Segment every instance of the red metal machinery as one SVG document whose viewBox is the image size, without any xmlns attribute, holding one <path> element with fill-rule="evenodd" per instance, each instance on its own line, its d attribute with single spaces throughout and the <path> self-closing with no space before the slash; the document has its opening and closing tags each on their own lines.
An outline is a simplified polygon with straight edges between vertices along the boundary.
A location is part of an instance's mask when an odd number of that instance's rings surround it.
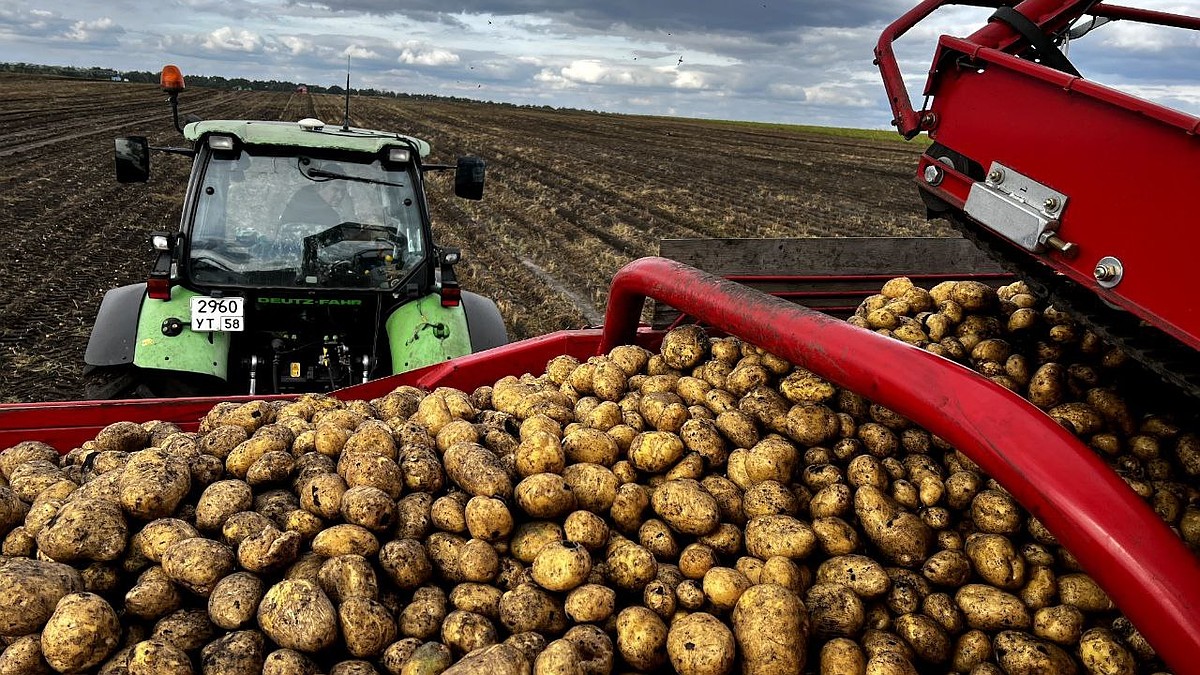
<svg viewBox="0 0 1200 675">
<path fill-rule="evenodd" d="M 926 0 L 884 30 L 875 52 L 899 132 L 909 139 L 924 130 L 934 142 L 921 158 L 916 179 L 930 210 L 946 216 L 972 238 L 979 239 L 1053 297 L 1056 305 L 1067 306 L 1164 378 L 1194 392 L 1200 388 L 1200 309 L 1191 294 L 1196 284 L 1185 281 L 1200 240 L 1193 223 L 1195 198 L 1188 186 L 1200 179 L 1200 119 L 1123 93 L 1080 77 L 1055 45 L 1067 37 L 1071 24 L 1085 15 L 1200 31 L 1200 18 L 1111 5 L 1093 0 L 1027 0 L 1009 8 L 984 0 Z M 891 44 L 936 9 L 949 5 L 999 7 L 986 27 L 965 38 L 941 36 L 923 93 L 932 102 L 924 111 L 912 108 Z"/>
</svg>

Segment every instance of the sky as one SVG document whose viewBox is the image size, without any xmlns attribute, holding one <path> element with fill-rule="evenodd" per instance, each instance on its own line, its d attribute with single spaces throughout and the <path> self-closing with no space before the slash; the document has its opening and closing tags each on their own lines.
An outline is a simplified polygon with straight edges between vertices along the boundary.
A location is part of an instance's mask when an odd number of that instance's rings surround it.
<svg viewBox="0 0 1200 675">
<path fill-rule="evenodd" d="M 327 86 L 344 84 L 347 56 L 352 66 L 351 86 L 494 101 L 626 113 L 887 129 L 891 118 L 878 71 L 872 64 L 874 44 L 883 28 L 918 0 L 517 0 L 97 0 L 0 0 L 0 61 L 157 71 L 166 63 L 176 63 L 184 73 L 293 81 Z M 1070 44 L 1070 56 L 1086 77 L 1194 114 L 1200 114 L 1200 33 L 1114 22 Z M 954 8 L 941 10 L 897 42 L 897 55 L 916 101 L 939 34 L 967 35 L 986 22 L 989 10 Z M 1122 4 L 1200 16 L 1200 0 L 1128 0 Z"/>
</svg>

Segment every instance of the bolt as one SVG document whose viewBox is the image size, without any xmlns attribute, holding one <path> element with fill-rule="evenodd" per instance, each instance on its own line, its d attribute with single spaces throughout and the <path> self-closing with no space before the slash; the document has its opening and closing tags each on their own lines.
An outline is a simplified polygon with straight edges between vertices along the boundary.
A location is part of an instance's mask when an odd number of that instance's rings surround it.
<svg viewBox="0 0 1200 675">
<path fill-rule="evenodd" d="M 1052 233 L 1044 233 L 1042 239 L 1042 243 L 1060 252 L 1065 257 L 1069 258 L 1074 256 L 1077 252 L 1077 248 L 1076 244 L 1064 240 Z"/>
<path fill-rule="evenodd" d="M 923 176 L 927 183 L 932 186 L 937 186 L 943 181 L 943 171 L 940 167 L 930 164 L 925 167 Z"/>
<path fill-rule="evenodd" d="M 930 111 L 924 113 L 921 117 L 921 128 L 927 130 L 934 128 L 937 124 L 938 120 L 936 113 Z"/>
<path fill-rule="evenodd" d="M 997 168 L 990 171 L 987 176 L 987 182 L 995 184 L 1001 184 L 1004 180 L 1004 173 L 1001 169 Z"/>
<path fill-rule="evenodd" d="M 1113 279 L 1116 276 L 1117 272 L 1113 266 L 1104 264 L 1098 264 L 1094 270 L 1094 276 L 1099 281 L 1105 281 Z"/>
<path fill-rule="evenodd" d="M 1046 212 L 1050 212 L 1051 213 L 1055 211 L 1059 208 L 1059 200 L 1055 197 L 1052 196 L 1045 199 L 1043 203 L 1043 206 Z"/>
</svg>

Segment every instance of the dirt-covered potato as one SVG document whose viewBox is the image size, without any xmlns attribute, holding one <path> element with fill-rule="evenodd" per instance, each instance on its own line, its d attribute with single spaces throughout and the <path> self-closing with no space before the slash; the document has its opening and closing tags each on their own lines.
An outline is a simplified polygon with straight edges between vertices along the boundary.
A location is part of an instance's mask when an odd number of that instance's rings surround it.
<svg viewBox="0 0 1200 675">
<path fill-rule="evenodd" d="M 628 451 L 629 460 L 636 469 L 652 473 L 660 473 L 667 470 L 682 458 L 686 449 L 683 441 L 677 434 L 666 431 L 651 430 L 643 432 L 635 436 Z"/>
<path fill-rule="evenodd" d="M 0 673 L 7 675 L 49 675 L 53 672 L 42 657 L 40 634 L 31 634 L 13 640 L 0 654 Z"/>
<path fill-rule="evenodd" d="M 838 675 L 847 674 L 860 675 L 866 673 L 866 658 L 860 646 L 852 640 L 845 638 L 834 638 L 823 645 L 819 654 L 819 675 Z"/>
<path fill-rule="evenodd" d="M 835 583 L 817 583 L 810 587 L 804 597 L 804 604 L 808 611 L 812 634 L 821 640 L 837 637 L 852 637 L 858 634 L 866 621 L 865 610 L 862 600 L 845 584 Z"/>
<path fill-rule="evenodd" d="M 264 672 L 265 644 L 263 634 L 254 630 L 243 630 L 229 633 L 220 637 L 206 645 L 201 652 L 200 659 L 202 672 L 223 675 L 260 675 Z"/>
<path fill-rule="evenodd" d="M 128 659 L 127 666 L 129 675 L 189 675 L 193 674 L 192 662 L 186 653 L 169 642 L 161 640 L 145 640 L 134 645 Z"/>
<path fill-rule="evenodd" d="M 992 643 L 997 660 L 1004 672 L 1016 675 L 1033 675 L 1037 673 L 1061 673 L 1067 675 L 1073 675 L 1078 669 L 1069 654 L 1055 644 L 1041 640 L 1024 632 L 1009 630 L 998 632 Z"/>
<path fill-rule="evenodd" d="M 268 589 L 257 611 L 258 622 L 264 634 L 281 647 L 308 653 L 316 653 L 332 645 L 338 635 L 337 613 L 326 595 L 316 583 L 305 580 L 284 580 Z"/>
<path fill-rule="evenodd" d="M 668 629 L 659 616 L 645 607 L 634 605 L 622 610 L 616 618 L 616 646 L 623 659 L 632 666 L 640 670 L 653 670 L 662 666 L 666 660 L 665 650 L 668 638 Z"/>
<path fill-rule="evenodd" d="M 390 612 L 377 600 L 360 597 L 352 597 L 343 600 L 338 609 L 338 618 L 342 639 L 349 653 L 358 658 L 371 658 L 381 655 L 387 646 L 392 643 L 396 635 L 396 623 Z"/>
<path fill-rule="evenodd" d="M 121 628 L 118 615 L 111 605 L 100 596 L 90 593 L 73 593 L 62 597 L 41 632 L 41 647 L 43 658 L 51 667 L 60 672 L 81 672 L 97 666 L 116 650 L 120 642 Z"/>
<path fill-rule="evenodd" d="M 194 652 L 210 642 L 216 635 L 218 630 L 211 622 L 206 609 L 184 608 L 171 613 L 156 622 L 147 639 L 165 640 L 188 653 Z"/>
<path fill-rule="evenodd" d="M 446 593 L 436 586 L 422 586 L 415 591 L 411 601 L 405 606 L 397 620 L 398 627 L 401 635 L 423 639 L 427 639 L 439 633 L 441 624 L 447 613 L 447 600 Z"/>
<path fill-rule="evenodd" d="M 797 674 L 804 672 L 809 634 L 809 617 L 803 602 L 794 593 L 777 584 L 759 584 L 747 589 L 740 597 L 731 617 L 734 633 L 743 662 L 743 673 L 752 674 L 762 673 Z"/>
<path fill-rule="evenodd" d="M 713 615 L 701 611 L 683 617 L 671 624 L 667 638 L 667 652 L 672 666 L 677 672 L 687 675 L 721 675 L 732 671 L 736 654 L 734 636 L 729 627 Z"/>
<path fill-rule="evenodd" d="M 566 627 L 566 616 L 561 604 L 555 597 L 532 584 L 523 584 L 503 594 L 500 605 L 500 623 L 512 634 L 534 631 L 549 634 L 561 633 Z"/>
<path fill-rule="evenodd" d="M 262 667 L 261 675 L 316 675 L 318 671 L 316 664 L 306 656 L 293 650 L 283 649 L 278 649 L 266 655 Z M 399 666 L 411 653 L 411 649 L 408 654 L 394 661 L 382 660 L 386 671 L 392 663 Z M 395 672 L 399 673 L 398 666 Z M 415 648 L 415 644 L 411 647 Z"/>
<path fill-rule="evenodd" d="M 586 548 L 573 542 L 560 542 L 550 542 L 540 550 L 534 560 L 531 568 L 533 579 L 540 585 L 548 590 L 559 592 L 569 591 L 584 583 L 591 571 L 591 557 Z"/>
<path fill-rule="evenodd" d="M 258 605 L 264 594 L 265 586 L 261 578 L 248 572 L 236 572 L 221 579 L 214 587 L 208 599 L 208 609 L 209 617 L 216 626 L 226 630 L 237 630 L 254 619 Z"/>
<path fill-rule="evenodd" d="M 114 561 L 125 551 L 128 537 L 128 527 L 123 513 L 118 505 L 107 500 L 84 498 L 71 500 L 62 507 L 51 521 L 37 532 L 36 537 L 39 552 L 51 559 L 62 562 L 87 561 Z"/>
<path fill-rule="evenodd" d="M 13 636 L 27 635 L 39 631 L 53 613 L 64 596 L 83 591 L 84 585 L 79 572 L 68 565 L 56 562 L 5 557 L 0 559 L 0 635 Z"/>
<path fill-rule="evenodd" d="M 166 574 L 171 580 L 192 593 L 207 597 L 218 582 L 232 571 L 235 561 L 233 551 L 227 546 L 213 540 L 199 537 L 178 541 L 167 548 L 162 557 L 162 566 Z"/>
<path fill-rule="evenodd" d="M 1027 629 L 1031 624 L 1031 618 L 1027 609 L 1020 599 L 1009 593 L 985 584 L 968 584 L 961 587 L 955 595 L 955 600 L 970 627 L 982 630 Z"/>
<path fill-rule="evenodd" d="M 513 487 L 511 479 L 500 463 L 498 458 L 486 448 L 474 443 L 459 443 L 448 449 L 443 458 L 446 473 L 455 484 L 473 496 L 497 496 L 507 498 L 512 495 Z"/>
<path fill-rule="evenodd" d="M 668 480 L 656 488 L 651 498 L 651 505 L 655 513 L 661 518 L 675 531 L 685 535 L 700 536 L 712 532 L 720 522 L 720 511 L 715 498 L 706 491 L 698 481 L 689 479 L 683 480 Z"/>
<path fill-rule="evenodd" d="M 567 616 L 577 623 L 600 623 L 612 616 L 616 606 L 616 592 L 611 588 L 597 584 L 585 584 L 570 591 L 566 597 L 564 606 Z"/>
<path fill-rule="evenodd" d="M 366 557 L 374 556 L 378 552 L 380 547 L 378 539 L 368 530 L 358 525 L 348 524 L 340 524 L 328 528 L 320 532 L 312 541 L 312 549 L 315 553 L 328 557 L 336 557 L 342 555 L 360 555 Z"/>
<path fill-rule="evenodd" d="M 159 566 L 154 566 L 145 571 L 125 595 L 123 609 L 125 614 L 141 620 L 156 620 L 180 608 L 183 600 L 179 590 Z"/>
<path fill-rule="evenodd" d="M 811 527 L 806 522 L 787 515 L 772 515 L 751 519 L 747 524 L 745 530 L 745 546 L 748 553 L 764 561 L 772 556 L 782 556 L 798 560 L 808 557 L 816 547 L 817 538 Z"/>
<path fill-rule="evenodd" d="M 245 481 L 231 479 L 214 482 L 205 488 L 196 504 L 196 527 L 204 531 L 212 531 L 221 529 L 228 518 L 236 513 L 251 510 L 253 503 L 253 490 Z"/>
</svg>

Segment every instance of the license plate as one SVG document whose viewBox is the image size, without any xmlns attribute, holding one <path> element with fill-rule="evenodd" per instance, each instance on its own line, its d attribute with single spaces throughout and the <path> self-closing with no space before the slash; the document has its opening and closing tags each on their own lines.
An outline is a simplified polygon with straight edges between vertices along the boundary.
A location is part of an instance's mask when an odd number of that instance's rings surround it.
<svg viewBox="0 0 1200 675">
<path fill-rule="evenodd" d="M 191 309 L 191 330 L 199 332 L 235 332 L 244 330 L 244 299 L 240 297 L 218 298 L 202 296 L 193 296 L 190 301 Z"/>
</svg>

